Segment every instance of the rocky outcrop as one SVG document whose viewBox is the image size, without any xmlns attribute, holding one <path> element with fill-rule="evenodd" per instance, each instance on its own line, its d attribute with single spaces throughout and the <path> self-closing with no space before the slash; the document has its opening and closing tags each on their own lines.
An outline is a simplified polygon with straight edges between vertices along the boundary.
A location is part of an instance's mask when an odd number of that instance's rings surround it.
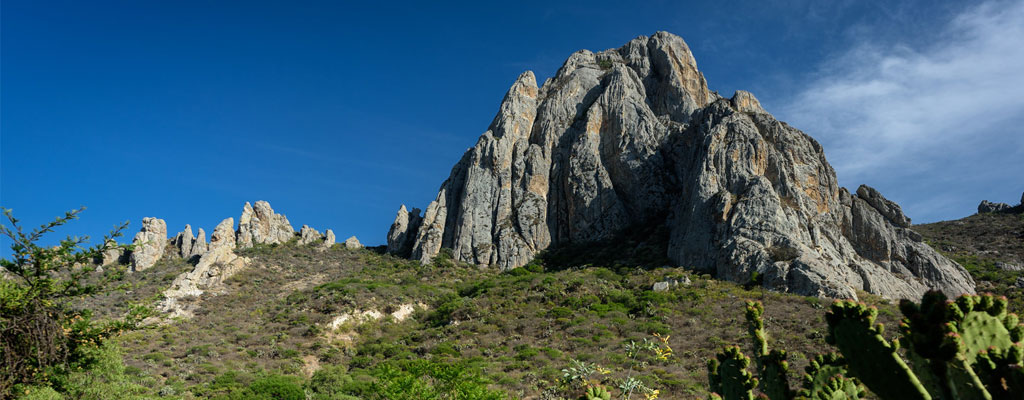
<svg viewBox="0 0 1024 400">
<path fill-rule="evenodd" d="M 118 244 L 112 238 L 105 243 L 106 250 L 103 251 L 99 260 L 95 262 L 100 266 L 104 266 L 114 264 L 120 264 L 125 262 L 126 253 L 124 247 L 116 247 Z"/>
<path fill-rule="evenodd" d="M 206 235 L 205 231 L 199 227 L 196 239 L 193 243 L 192 249 L 188 258 L 189 259 L 200 256 L 208 251 L 208 246 L 206 240 Z"/>
<path fill-rule="evenodd" d="M 336 237 L 334 233 L 331 229 L 326 229 L 324 237 L 324 241 L 320 245 L 322 249 L 330 249 L 336 242 Z"/>
<path fill-rule="evenodd" d="M 861 185 L 856 191 L 858 198 L 866 202 L 879 213 L 887 219 L 890 223 L 903 228 L 908 228 L 911 224 L 911 219 L 905 216 L 902 211 L 901 207 L 897 204 L 885 198 L 875 189 L 865 185 Z"/>
<path fill-rule="evenodd" d="M 978 207 L 978 213 L 985 213 L 1002 212 L 1008 210 L 1013 207 L 1005 203 L 996 203 L 983 200 Z"/>
<path fill-rule="evenodd" d="M 234 219 L 230 217 L 224 220 L 215 227 L 208 245 L 208 252 L 220 247 L 228 247 L 232 249 L 236 247 L 236 234 L 234 230 Z"/>
<path fill-rule="evenodd" d="M 356 237 L 357 236 L 352 236 L 345 240 L 344 244 L 347 249 L 359 249 L 364 247 Z"/>
<path fill-rule="evenodd" d="M 190 224 L 170 242 L 174 245 L 174 252 L 187 259 L 196 260 L 196 264 L 191 270 L 179 275 L 165 292 L 159 308 L 165 312 L 167 317 L 190 317 L 198 305 L 197 297 L 212 290 L 217 290 L 225 280 L 247 266 L 252 260 L 235 254 L 235 250 L 262 244 L 285 243 L 296 235 L 285 215 L 276 214 L 266 201 L 257 201 L 254 207 L 246 202 L 236 231 L 233 218 L 226 218 L 216 226 L 207 244 L 204 229 L 198 229 L 198 237 L 193 236 Z M 329 229 L 322 235 L 314 229 L 303 224 L 300 240 L 300 244 L 317 244 L 322 250 L 334 245 L 336 239 L 333 231 Z M 155 222 L 148 218 L 143 222 L 143 231 L 152 237 L 163 237 L 166 243 L 166 228 L 164 224 L 162 236 L 158 231 L 163 221 Z M 361 248 L 354 236 L 350 241 Z"/>
<path fill-rule="evenodd" d="M 164 292 L 164 298 L 158 307 L 170 317 L 190 317 L 195 306 L 184 300 L 187 298 L 200 296 L 209 288 L 217 286 L 243 268 L 251 261 L 247 258 L 236 255 L 233 248 L 225 245 L 220 245 L 214 247 L 200 257 L 199 261 L 193 269 L 178 276 L 172 283 L 170 288 Z"/>
<path fill-rule="evenodd" d="M 281 214 L 276 214 L 267 201 L 257 201 L 254 207 L 247 202 L 244 207 L 239 222 L 237 237 L 237 243 L 240 248 L 248 248 L 256 244 L 265 244 L 286 243 L 295 236 L 295 231 L 285 216 Z"/>
<path fill-rule="evenodd" d="M 855 298 L 858 289 L 888 297 L 918 297 L 930 287 L 952 294 L 973 292 L 974 282 L 964 270 L 923 244 L 898 205 L 866 185 L 851 194 L 839 186 L 818 142 L 767 113 L 751 93 L 739 91 L 729 100 L 709 91 L 684 40 L 662 31 L 650 37 L 638 37 L 620 48 L 595 53 L 585 50 L 572 54 L 555 75 L 538 88 L 533 73 L 522 73 L 506 94 L 491 125 L 455 166 L 418 223 L 402 206 L 388 235 L 388 251 L 428 262 L 443 248 L 450 248 L 458 261 L 505 269 L 523 266 L 541 251 L 556 246 L 607 239 L 636 224 L 663 224 L 668 232 L 667 254 L 675 263 L 743 283 L 755 272 L 763 276 L 766 288 L 809 295 Z"/>
<path fill-rule="evenodd" d="M 399 210 L 395 219 L 388 233 L 387 240 L 387 253 L 394 254 L 403 257 L 407 257 L 411 254 L 412 248 L 417 237 L 417 233 L 422 220 L 420 216 L 420 210 L 415 208 L 409 212 L 403 204 Z"/>
<path fill-rule="evenodd" d="M 190 225 L 186 225 L 185 229 L 174 237 L 171 242 L 174 247 L 177 254 L 185 260 L 191 260 L 196 257 L 200 256 L 207 251 L 207 247 L 205 239 L 205 232 L 200 228 L 198 232 L 198 238 L 194 236 Z"/>
<path fill-rule="evenodd" d="M 752 93 L 740 90 L 735 92 L 734 96 L 730 101 L 735 109 L 740 112 L 753 113 L 766 113 L 759 102 Z"/>
<path fill-rule="evenodd" d="M 306 225 L 303 225 L 300 230 L 300 237 L 298 243 L 301 245 L 308 245 L 313 243 L 318 242 L 323 240 L 323 236 L 319 232 L 312 228 Z"/>
<path fill-rule="evenodd" d="M 130 257 L 131 267 L 132 271 L 141 271 L 151 267 L 163 256 L 167 243 L 167 230 L 165 221 L 157 218 L 147 217 L 142 219 L 142 227 L 139 233 L 137 233 L 133 240 L 134 247 Z"/>
</svg>

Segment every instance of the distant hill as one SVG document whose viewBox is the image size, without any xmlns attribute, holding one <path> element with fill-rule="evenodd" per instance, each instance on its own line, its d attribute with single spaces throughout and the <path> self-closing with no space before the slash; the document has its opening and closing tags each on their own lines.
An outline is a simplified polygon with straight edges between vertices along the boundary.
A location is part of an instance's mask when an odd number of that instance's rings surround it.
<svg viewBox="0 0 1024 400">
<path fill-rule="evenodd" d="M 972 275 L 977 283 L 977 292 L 991 292 L 1006 296 L 1011 299 L 1011 309 L 1018 313 L 1024 313 L 1024 205 L 1011 206 L 1001 203 L 993 203 L 983 202 L 979 209 L 999 211 L 981 212 L 961 219 L 912 226 L 914 230 L 920 233 L 931 246 L 961 265 Z"/>
</svg>

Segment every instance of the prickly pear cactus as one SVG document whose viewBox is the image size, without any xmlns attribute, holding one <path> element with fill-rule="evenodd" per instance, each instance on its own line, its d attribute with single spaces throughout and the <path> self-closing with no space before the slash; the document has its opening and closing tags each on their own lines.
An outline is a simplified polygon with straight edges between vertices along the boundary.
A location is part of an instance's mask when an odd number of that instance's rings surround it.
<svg viewBox="0 0 1024 400">
<path fill-rule="evenodd" d="M 712 392 L 719 394 L 725 400 L 754 400 L 753 388 L 757 387 L 758 382 L 746 368 L 750 363 L 750 359 L 743 355 L 738 346 L 728 346 L 713 359 L 708 361 L 709 379 Z"/>
<path fill-rule="evenodd" d="M 994 399 L 1019 399 L 1024 397 L 1024 362 L 1024 345 L 1018 342 L 1005 349 L 1000 349 L 993 347 L 979 353 L 976 359 L 975 368 L 979 376 L 985 384 Z"/>
<path fill-rule="evenodd" d="M 866 391 L 855 379 L 845 377 L 846 372 L 845 361 L 834 352 L 816 356 L 805 369 L 805 373 L 803 377 L 803 389 L 799 391 L 798 397 L 814 400 L 843 400 L 864 398 Z"/>
<path fill-rule="evenodd" d="M 920 305 L 908 300 L 901 301 L 900 308 L 905 317 L 900 326 L 901 336 L 900 342 L 908 350 L 906 354 L 915 373 L 928 391 L 936 399 L 990 400 L 992 398 L 972 368 L 963 350 L 964 346 L 952 320 L 954 314 L 963 316 L 962 312 L 939 291 L 930 291 L 924 295 Z"/>
<path fill-rule="evenodd" d="M 996 297 L 990 294 L 982 295 L 965 295 L 960 297 L 954 302 L 948 304 L 950 320 L 962 340 L 963 346 L 963 351 L 972 363 L 976 362 L 979 353 L 987 350 L 992 347 L 1004 351 L 1010 348 L 1015 342 L 1019 342 L 1024 331 L 1024 326 L 1020 325 L 1016 315 L 1006 313 L 1007 299 L 1003 297 Z"/>
<path fill-rule="evenodd" d="M 768 336 L 765 330 L 762 316 L 764 311 L 762 302 L 747 301 L 745 314 L 750 334 L 754 342 L 755 358 L 759 373 L 760 391 L 772 400 L 785 400 L 792 399 L 794 394 L 788 385 L 787 374 L 789 369 L 786 352 L 781 350 L 768 350 Z"/>
<path fill-rule="evenodd" d="M 878 309 L 851 301 L 836 301 L 825 315 L 830 331 L 825 340 L 839 349 L 847 360 L 847 367 L 850 373 L 883 399 L 917 400 L 932 399 L 919 380 L 897 353 L 899 343 L 891 343 L 883 337 L 883 326 L 874 324 Z"/>
<path fill-rule="evenodd" d="M 611 394 L 608 390 L 603 387 L 599 386 L 590 386 L 581 398 L 580 400 L 611 400 Z"/>
</svg>

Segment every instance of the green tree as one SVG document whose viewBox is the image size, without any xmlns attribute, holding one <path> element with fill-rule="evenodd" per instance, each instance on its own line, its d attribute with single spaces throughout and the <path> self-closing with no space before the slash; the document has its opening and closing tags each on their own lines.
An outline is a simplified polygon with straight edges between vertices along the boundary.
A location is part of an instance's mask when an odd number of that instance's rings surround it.
<svg viewBox="0 0 1024 400">
<path fill-rule="evenodd" d="M 90 311 L 74 309 L 71 303 L 76 299 L 98 292 L 107 281 L 95 278 L 93 262 L 104 251 L 118 246 L 111 239 L 119 237 L 127 226 L 126 222 L 112 230 L 99 245 L 88 248 L 84 247 L 89 237 L 67 237 L 56 246 L 46 247 L 37 244 L 44 235 L 78 217 L 84 208 L 68 212 L 52 221 L 26 233 L 9 209 L 1 208 L 10 225 L 0 223 L 0 233 L 11 240 L 11 259 L 0 258 L 0 363 L 0 399 L 9 396 L 15 385 L 48 385 L 60 393 L 71 371 L 87 368 L 96 362 L 95 351 L 109 336 L 134 325 L 144 315 L 144 308 L 134 308 L 125 319 L 100 323 L 92 320 Z"/>
</svg>

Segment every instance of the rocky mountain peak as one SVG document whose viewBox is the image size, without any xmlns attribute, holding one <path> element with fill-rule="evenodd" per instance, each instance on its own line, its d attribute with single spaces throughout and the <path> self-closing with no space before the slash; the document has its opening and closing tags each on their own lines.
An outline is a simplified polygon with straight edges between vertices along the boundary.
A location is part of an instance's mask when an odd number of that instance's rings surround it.
<svg viewBox="0 0 1024 400">
<path fill-rule="evenodd" d="M 932 287 L 953 294 L 973 291 L 973 282 L 964 270 L 935 252 L 909 229 L 910 221 L 896 204 L 865 185 L 852 194 L 840 187 L 820 145 L 812 138 L 767 114 L 752 93 L 740 91 L 727 100 L 710 91 L 684 39 L 663 31 L 648 37 L 637 37 L 621 47 L 598 52 L 582 50 L 572 54 L 554 76 L 537 89 L 533 73 L 521 73 L 506 94 L 491 125 L 455 166 L 422 217 L 401 207 L 389 233 L 387 251 L 427 262 L 443 248 L 450 248 L 457 260 L 504 269 L 522 266 L 544 249 L 609 239 L 626 229 L 640 224 L 663 224 L 668 232 L 666 256 L 678 264 L 744 283 L 756 271 L 769 289 L 852 299 L 859 289 L 889 297 L 915 298 Z"/>
</svg>

